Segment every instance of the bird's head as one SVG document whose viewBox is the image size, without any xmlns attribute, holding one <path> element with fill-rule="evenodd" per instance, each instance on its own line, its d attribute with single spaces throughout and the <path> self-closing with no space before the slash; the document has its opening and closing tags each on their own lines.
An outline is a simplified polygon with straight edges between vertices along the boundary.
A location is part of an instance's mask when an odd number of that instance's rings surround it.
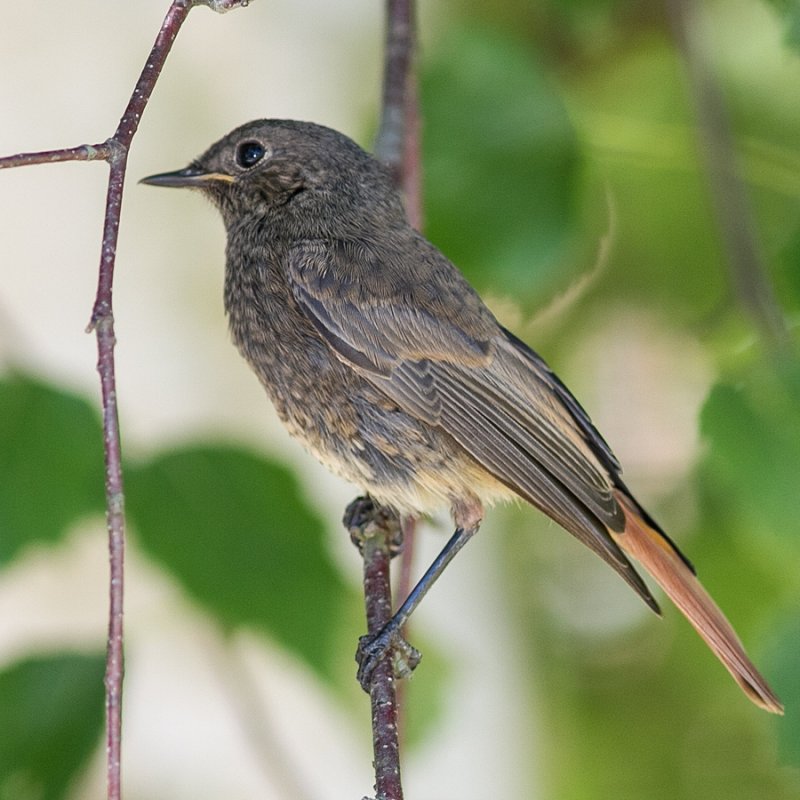
<svg viewBox="0 0 800 800">
<path fill-rule="evenodd" d="M 255 216 L 268 220 L 281 215 L 322 235 L 328 222 L 341 224 L 360 215 L 378 213 L 403 214 L 401 204 L 382 165 L 346 136 L 322 125 L 286 120 L 258 120 L 241 126 L 225 136 L 184 169 L 145 177 L 141 182 L 150 185 L 200 189 L 219 209 L 228 227 Z"/>
</svg>

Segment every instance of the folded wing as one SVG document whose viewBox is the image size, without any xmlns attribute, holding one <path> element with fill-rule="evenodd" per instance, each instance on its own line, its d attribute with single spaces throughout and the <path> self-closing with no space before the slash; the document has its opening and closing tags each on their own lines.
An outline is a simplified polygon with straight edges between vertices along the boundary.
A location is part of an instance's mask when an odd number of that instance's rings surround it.
<svg viewBox="0 0 800 800">
<path fill-rule="evenodd" d="M 383 284 L 379 254 L 371 264 L 363 248 L 355 260 L 344 244 L 310 242 L 294 247 L 288 273 L 296 302 L 336 353 L 408 413 L 446 431 L 490 474 L 559 523 L 611 565 L 657 613 L 659 605 L 608 531 L 624 529 L 624 515 L 613 494 L 618 470 L 616 459 L 573 397 L 536 354 L 501 328 L 468 284 L 446 260 L 420 237 L 420 263 L 429 268 L 416 280 L 402 286 Z M 367 265 L 360 274 L 354 273 L 354 260 Z M 334 275 L 337 281 L 336 292 L 328 290 Z"/>
</svg>

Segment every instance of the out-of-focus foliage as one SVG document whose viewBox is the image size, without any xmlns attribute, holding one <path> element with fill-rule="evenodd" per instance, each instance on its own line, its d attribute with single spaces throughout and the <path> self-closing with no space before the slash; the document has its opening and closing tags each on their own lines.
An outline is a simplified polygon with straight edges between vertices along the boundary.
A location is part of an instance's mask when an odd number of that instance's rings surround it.
<svg viewBox="0 0 800 800">
<path fill-rule="evenodd" d="M 0 728 L 0 799 L 5 800 L 59 800 L 65 796 L 68 787 L 99 742 L 103 723 L 103 677 L 106 659 L 101 655 L 60 654 L 49 658 L 41 657 L 20 661 L 0 672 L 0 706 L 2 717 Z"/>
<path fill-rule="evenodd" d="M 326 555 L 320 519 L 306 507 L 293 476 L 283 467 L 231 447 L 198 446 L 170 452 L 145 464 L 132 466 L 127 472 L 130 516 L 144 549 L 181 581 L 187 590 L 227 627 L 256 626 L 299 655 L 324 676 L 330 673 L 332 651 L 338 644 L 331 640 L 345 595 L 344 585 Z"/>
<path fill-rule="evenodd" d="M 775 7 L 776 11 L 782 16 L 785 29 L 786 44 L 800 51 L 800 5 L 794 0 L 770 0 L 771 4 Z"/>
<path fill-rule="evenodd" d="M 734 517 L 740 519 L 756 536 L 771 533 L 791 545 L 796 543 L 797 515 L 793 509 L 800 494 L 800 413 L 800 365 L 795 361 L 755 364 L 720 382 L 712 390 L 700 419 L 701 428 L 710 445 L 704 468 L 705 479 L 725 498 Z"/>
<path fill-rule="evenodd" d="M 437 63 L 425 89 L 437 131 L 426 132 L 430 165 L 468 148 L 473 161 L 482 147 L 493 151 L 493 121 L 481 87 L 497 79 L 490 69 L 480 77 L 458 66 L 470 58 L 463 45 L 470 37 L 478 54 L 475 63 L 508 63 L 508 53 L 526 52 L 524 84 L 546 109 L 539 135 L 526 139 L 532 150 L 552 132 L 553 109 L 565 108 L 569 121 L 552 153 L 559 170 L 538 170 L 535 160 L 510 156 L 514 178 L 539 199 L 553 199 L 563 238 L 573 254 L 590 253 L 592 241 L 608 231 L 612 247 L 607 261 L 561 310 L 560 319 L 538 343 L 554 364 L 597 333 L 592 327 L 622 308 L 694 337 L 713 371 L 706 400 L 696 414 L 703 449 L 684 468 L 684 480 L 662 496 L 654 512 L 684 545 L 788 706 L 784 719 L 770 719 L 750 708 L 675 610 L 665 605 L 666 623 L 645 620 L 639 630 L 588 636 L 566 626 L 536 583 L 560 546 L 549 527 L 537 537 L 515 532 L 509 541 L 510 603 L 533 664 L 534 684 L 548 709 L 541 720 L 550 772 L 546 797 L 791 798 L 799 792 L 798 774 L 800 642 L 795 622 L 800 601 L 800 528 L 796 508 L 800 490 L 800 402 L 797 323 L 800 316 L 800 152 L 800 115 L 795 101 L 800 59 L 787 45 L 796 9 L 778 19 L 758 3 L 703 4 L 701 47 L 707 77 L 718 85 L 726 104 L 734 147 L 732 155 L 748 196 L 750 216 L 736 223 L 754 229 L 762 268 L 789 333 L 783 349 L 760 340 L 759 327 L 734 279 L 720 232 L 692 100 L 690 81 L 666 7 L 625 2 L 505 3 L 499 7 L 463 2 L 460 29 L 443 33 L 444 51 L 457 50 L 444 69 Z M 473 171 L 489 186 L 471 187 L 482 203 L 477 238 L 455 223 L 439 241 L 478 283 L 523 309 L 547 304 L 554 290 L 553 275 L 538 259 L 559 259 L 546 246 L 506 273 L 472 240 L 502 230 L 524 203 L 502 192 L 506 177 L 490 180 L 497 163 L 486 157 L 487 172 Z M 460 208 L 478 205 L 468 194 L 441 199 L 451 184 L 429 171 L 429 231 L 433 237 Z M 503 82 L 503 120 L 528 105 L 511 97 L 521 84 Z M 507 515 L 521 530 L 537 526 L 529 512 Z M 574 263 L 564 270 L 560 291 L 575 282 Z M 652 402 L 658 406 L 663 388 L 652 384 Z M 609 374 L 617 375 L 614 352 L 608 352 Z M 682 382 L 680 369 L 666 380 Z M 458 116 L 449 110 L 458 96 Z M 635 488 L 638 476 L 626 473 Z"/>
<path fill-rule="evenodd" d="M 9 375 L 0 384 L 0 563 L 8 561 L 31 539 L 55 542 L 75 519 L 102 508 L 103 499 L 103 473 L 101 428 L 96 411 L 80 399 L 65 395 L 42 383 L 17 375 Z"/>
<path fill-rule="evenodd" d="M 535 297 L 545 288 L 577 276 L 580 264 L 565 265 L 564 252 L 571 239 L 579 162 L 577 142 L 562 99 L 531 52 L 520 44 L 500 35 L 459 28 L 449 31 L 424 73 L 423 100 L 425 111 L 424 157 L 426 232 L 480 288 L 514 286 L 522 297 Z M 570 274 L 555 276 L 560 268 Z"/>
<path fill-rule="evenodd" d="M 321 675 L 330 678 L 337 651 L 333 636 L 342 606 L 349 597 L 322 544 L 322 523 L 301 497 L 294 477 L 282 466 L 233 447 L 195 445 L 126 466 L 128 516 L 145 550 L 229 631 L 247 626 L 261 630 L 302 658 Z M 0 535 L 9 554 L 34 543 L 51 542 L 87 513 L 102 514 L 102 435 L 96 413 L 85 400 L 17 373 L 0 382 Z M 103 660 L 58 655 L 49 660 L 17 663 L 0 676 L 0 798 L 61 798 L 94 743 L 101 724 Z"/>
</svg>

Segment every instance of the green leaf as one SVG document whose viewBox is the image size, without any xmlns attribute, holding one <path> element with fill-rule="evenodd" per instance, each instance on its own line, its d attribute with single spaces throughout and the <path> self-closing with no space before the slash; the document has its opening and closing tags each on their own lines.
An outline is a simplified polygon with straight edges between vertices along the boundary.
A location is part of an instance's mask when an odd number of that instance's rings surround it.
<svg viewBox="0 0 800 800">
<path fill-rule="evenodd" d="M 424 135 L 426 234 L 478 285 L 506 286 L 523 295 L 539 294 L 558 276 L 563 278 L 563 252 L 573 233 L 578 151 L 574 132 L 558 93 L 551 87 L 528 50 L 513 40 L 484 31 L 456 29 L 436 49 L 436 60 L 424 67 L 422 87 L 425 120 Z"/>
<path fill-rule="evenodd" d="M 785 32 L 785 44 L 796 51 L 800 49 L 800 4 L 795 0 L 770 0 L 770 5 L 772 5 L 777 13 L 782 19 Z"/>
<path fill-rule="evenodd" d="M 765 667 L 771 677 L 774 687 L 784 703 L 787 710 L 786 716 L 777 726 L 779 753 L 781 760 L 800 768 L 800 713 L 796 713 L 800 706 L 800 629 L 800 621 L 795 613 L 791 613 L 775 628 L 772 638 L 772 646 L 768 648 L 764 661 Z"/>
<path fill-rule="evenodd" d="M 781 250 L 776 264 L 781 268 L 776 275 L 777 289 L 783 289 L 781 296 L 785 297 L 785 305 L 789 314 L 791 314 L 790 308 L 797 309 L 800 305 L 800 226 L 791 233 Z"/>
<path fill-rule="evenodd" d="M 103 508 L 103 459 L 101 426 L 96 412 L 85 400 L 53 388 L 24 375 L 12 373 L 0 381 L 0 564 L 7 562 L 25 544 L 35 540 L 56 541 L 74 519 Z"/>
<path fill-rule="evenodd" d="M 327 555 L 321 522 L 302 499 L 295 479 L 286 469 L 270 461 L 230 447 L 198 446 L 165 454 L 146 465 L 127 468 L 128 510 L 144 548 L 180 579 L 188 592 L 230 628 L 248 624 L 258 627 L 295 652 L 324 675 L 328 676 L 335 620 L 346 597 L 344 586 Z"/>
<path fill-rule="evenodd" d="M 751 367 L 737 384 L 721 383 L 714 387 L 701 413 L 701 430 L 710 443 L 705 472 L 707 480 L 722 483 L 730 504 L 777 533 L 795 540 L 797 532 L 797 502 L 800 490 L 800 362 L 785 360 L 772 367 L 762 364 Z"/>
<path fill-rule="evenodd" d="M 0 800 L 58 800 L 67 796 L 70 782 L 84 766 L 89 756 L 97 745 L 102 731 L 104 698 L 103 679 L 105 664 L 104 657 L 74 654 L 32 659 L 19 662 L 0 672 Z"/>
</svg>

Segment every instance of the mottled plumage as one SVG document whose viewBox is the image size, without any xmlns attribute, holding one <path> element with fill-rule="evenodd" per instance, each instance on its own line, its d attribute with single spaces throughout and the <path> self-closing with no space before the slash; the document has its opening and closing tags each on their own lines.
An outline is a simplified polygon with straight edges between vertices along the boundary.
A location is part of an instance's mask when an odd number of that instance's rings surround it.
<svg viewBox="0 0 800 800">
<path fill-rule="evenodd" d="M 688 562 L 631 495 L 621 480 L 619 463 L 578 402 L 537 354 L 503 328 L 454 265 L 408 223 L 400 199 L 382 165 L 346 137 L 321 125 L 263 119 L 241 127 L 219 141 L 187 169 L 146 179 L 150 184 L 199 187 L 219 207 L 228 233 L 225 302 L 234 341 L 262 382 L 284 423 L 324 464 L 401 513 L 427 512 L 447 503 L 460 529 L 477 530 L 486 501 L 519 496 L 540 509 L 606 560 L 656 612 L 659 608 L 625 553 L 638 559 L 676 602 L 755 703 L 776 712 L 781 705 L 743 651 L 727 621 L 699 585 Z"/>
</svg>

